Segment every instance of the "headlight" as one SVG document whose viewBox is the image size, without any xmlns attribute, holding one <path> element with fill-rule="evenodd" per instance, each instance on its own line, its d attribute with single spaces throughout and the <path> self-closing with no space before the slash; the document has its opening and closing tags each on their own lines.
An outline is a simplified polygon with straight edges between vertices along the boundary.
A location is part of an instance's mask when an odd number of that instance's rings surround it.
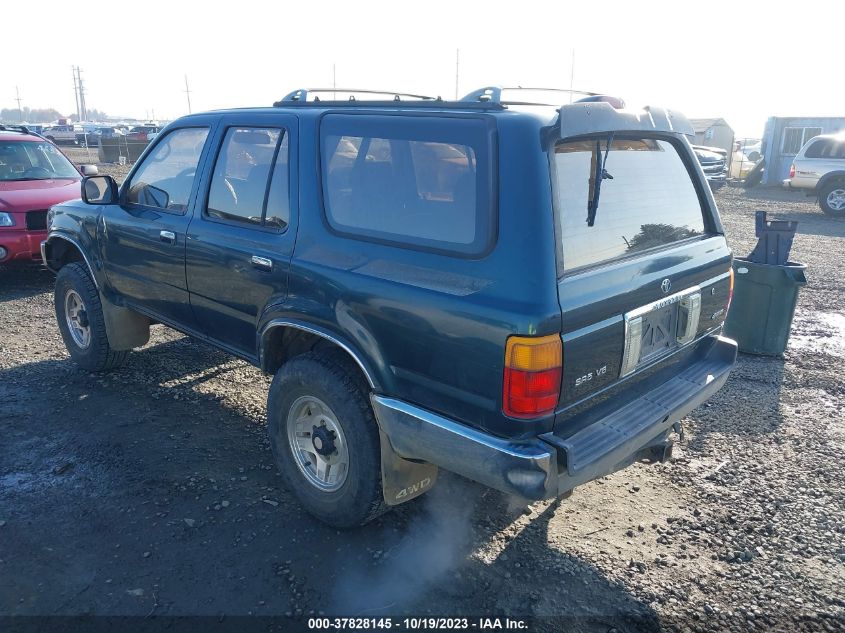
<svg viewBox="0 0 845 633">
<path fill-rule="evenodd" d="M 15 224 L 14 218 L 8 213 L 0 212 L 0 227 L 7 227 L 14 226 Z"/>
</svg>

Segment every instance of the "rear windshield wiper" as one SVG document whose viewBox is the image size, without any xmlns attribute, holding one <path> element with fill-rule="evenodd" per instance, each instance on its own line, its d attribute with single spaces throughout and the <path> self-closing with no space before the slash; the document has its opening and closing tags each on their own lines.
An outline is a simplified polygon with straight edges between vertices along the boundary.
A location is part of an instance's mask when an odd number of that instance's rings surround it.
<svg viewBox="0 0 845 633">
<path fill-rule="evenodd" d="M 602 181 L 605 179 L 613 179 L 613 176 L 606 171 L 605 167 L 610 147 L 615 136 L 611 133 L 606 143 L 604 157 L 602 160 L 600 140 L 596 140 L 596 160 L 595 171 L 592 176 L 593 184 L 593 191 L 592 196 L 588 202 L 587 211 L 587 224 L 591 227 L 594 225 L 596 213 L 598 207 Z"/>
</svg>

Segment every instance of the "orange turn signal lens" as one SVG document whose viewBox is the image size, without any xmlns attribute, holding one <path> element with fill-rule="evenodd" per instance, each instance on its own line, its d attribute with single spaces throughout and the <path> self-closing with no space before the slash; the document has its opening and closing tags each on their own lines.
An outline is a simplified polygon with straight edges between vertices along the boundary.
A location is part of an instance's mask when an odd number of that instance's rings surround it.
<svg viewBox="0 0 845 633">
<path fill-rule="evenodd" d="M 506 347 L 505 366 L 511 369 L 523 371 L 540 371 L 562 367 L 562 344 L 559 334 L 541 337 L 532 337 L 512 336 L 507 339 Z"/>
</svg>

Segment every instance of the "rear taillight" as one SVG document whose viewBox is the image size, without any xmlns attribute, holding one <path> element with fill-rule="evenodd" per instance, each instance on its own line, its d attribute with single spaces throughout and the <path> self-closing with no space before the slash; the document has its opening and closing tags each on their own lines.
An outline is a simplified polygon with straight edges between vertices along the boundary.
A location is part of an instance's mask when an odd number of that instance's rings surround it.
<svg viewBox="0 0 845 633">
<path fill-rule="evenodd" d="M 795 165 L 793 164 L 791 164 L 789 173 L 789 177 L 792 178 L 795 176 Z"/>
<path fill-rule="evenodd" d="M 506 344 L 503 390 L 503 412 L 508 416 L 516 418 L 530 418 L 539 417 L 553 413 L 556 407 L 560 390 L 562 371 L 562 344 L 559 334 L 541 337 L 510 336 Z"/>
</svg>

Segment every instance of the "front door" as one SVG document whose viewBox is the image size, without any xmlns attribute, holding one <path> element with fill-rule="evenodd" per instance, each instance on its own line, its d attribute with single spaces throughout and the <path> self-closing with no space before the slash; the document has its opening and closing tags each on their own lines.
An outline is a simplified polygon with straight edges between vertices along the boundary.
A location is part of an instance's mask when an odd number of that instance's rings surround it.
<svg viewBox="0 0 845 633">
<path fill-rule="evenodd" d="M 190 221 L 197 188 L 197 176 L 205 156 L 210 126 L 175 128 L 160 139 L 134 170 L 122 187 L 119 206 L 106 207 L 100 228 L 106 275 L 112 288 L 129 303 L 173 325 L 194 329 L 196 325 L 188 297 L 185 274 L 186 231 Z"/>
<path fill-rule="evenodd" d="M 296 168 L 297 118 L 272 112 L 249 115 L 228 115 L 223 117 L 213 145 L 216 149 L 213 166 L 203 179 L 195 216 L 188 230 L 186 270 L 191 303 L 202 332 L 242 355 L 253 358 L 257 355 L 255 331 L 264 306 L 283 300 L 287 290 L 287 276 L 296 234 L 297 172 Z"/>
</svg>

